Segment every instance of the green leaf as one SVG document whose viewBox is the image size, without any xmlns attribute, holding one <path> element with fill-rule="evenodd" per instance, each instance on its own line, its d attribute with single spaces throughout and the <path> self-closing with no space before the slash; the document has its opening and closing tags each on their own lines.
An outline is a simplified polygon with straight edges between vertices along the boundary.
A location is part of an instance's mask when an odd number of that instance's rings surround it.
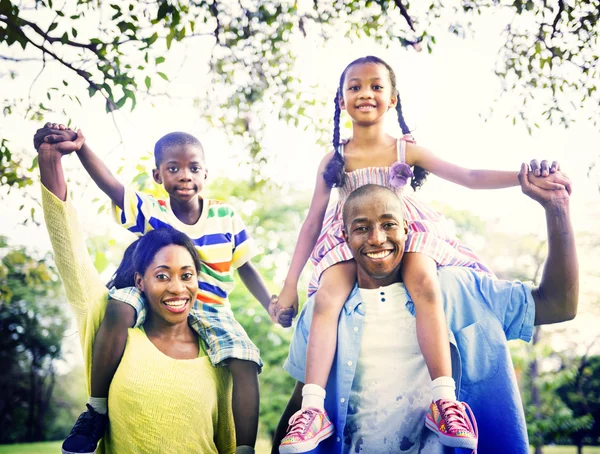
<svg viewBox="0 0 600 454">
<path fill-rule="evenodd" d="M 165 58 L 161 56 L 162 57 L 157 57 L 155 60 L 155 62 L 157 65 L 163 63 L 165 60 Z"/>
<path fill-rule="evenodd" d="M 72 35 L 73 37 L 77 37 L 78 32 L 77 31 L 75 28 L 72 28 Z"/>
<path fill-rule="evenodd" d="M 27 170 L 31 172 L 32 171 L 38 167 L 38 155 L 35 155 L 33 159 L 30 168 Z"/>
<path fill-rule="evenodd" d="M 161 72 L 157 72 L 158 75 L 162 78 L 167 81 L 169 80 L 167 75 L 165 73 Z"/>
<path fill-rule="evenodd" d="M 150 77 L 148 76 L 146 76 L 145 81 L 146 88 L 149 90 L 151 86 L 151 82 L 152 82 Z"/>
<path fill-rule="evenodd" d="M 48 29 L 48 33 L 49 33 L 57 28 L 58 24 L 59 23 L 53 22 Z"/>
</svg>

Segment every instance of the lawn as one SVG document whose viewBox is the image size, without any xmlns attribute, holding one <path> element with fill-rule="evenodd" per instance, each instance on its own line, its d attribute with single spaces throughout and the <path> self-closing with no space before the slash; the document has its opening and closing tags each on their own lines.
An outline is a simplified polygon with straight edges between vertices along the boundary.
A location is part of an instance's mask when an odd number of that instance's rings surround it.
<svg viewBox="0 0 600 454">
<path fill-rule="evenodd" d="M 28 444 L 0 445 L 0 454 L 55 454 L 60 453 L 61 441 L 56 442 L 52 442 Z M 576 448 L 572 446 L 548 446 L 543 449 L 543 454 L 576 454 Z M 270 441 L 259 439 L 256 448 L 256 454 L 266 454 L 270 453 Z M 585 447 L 582 454 L 600 454 L 600 447 Z"/>
<path fill-rule="evenodd" d="M 548 446 L 543 448 L 543 454 L 577 454 L 577 449 L 573 446 Z M 600 454 L 600 447 L 595 447 L 589 446 L 591 447 L 583 447 L 583 454 Z M 535 451 L 531 448 L 530 452 L 532 453 Z"/>
<path fill-rule="evenodd" d="M 27 444 L 0 445 L 0 454 L 56 454 L 61 452 L 61 447 L 62 441 L 58 441 L 56 442 L 51 442 Z M 266 440 L 260 439 L 257 441 L 256 454 L 269 454 L 271 449 L 270 441 Z"/>
</svg>

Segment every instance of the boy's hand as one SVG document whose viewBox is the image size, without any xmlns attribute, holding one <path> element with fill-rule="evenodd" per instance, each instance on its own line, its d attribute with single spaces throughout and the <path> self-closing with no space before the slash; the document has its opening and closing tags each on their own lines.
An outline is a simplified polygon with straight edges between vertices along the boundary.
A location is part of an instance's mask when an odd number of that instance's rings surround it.
<svg viewBox="0 0 600 454">
<path fill-rule="evenodd" d="M 282 326 L 286 328 L 291 326 L 292 321 L 295 316 L 295 311 L 293 307 L 287 308 L 282 308 L 276 295 L 271 296 L 271 300 L 268 311 L 271 318 L 274 323 L 278 323 Z"/>
<path fill-rule="evenodd" d="M 48 152 L 50 151 L 57 152 L 63 155 L 69 154 L 76 151 L 79 151 L 85 142 L 85 138 L 81 132 L 81 130 L 77 130 L 76 137 L 73 141 L 69 139 L 73 136 L 70 131 L 62 131 L 58 134 L 52 134 L 53 138 L 60 134 L 62 141 L 52 142 L 53 139 L 49 140 L 47 135 L 36 147 L 38 153 Z M 64 134 L 68 134 L 68 136 Z"/>
<path fill-rule="evenodd" d="M 56 143 L 65 141 L 74 142 L 77 138 L 77 133 L 74 131 L 61 124 L 51 123 L 46 123 L 43 128 L 37 130 L 34 136 L 34 146 L 37 151 L 42 143 Z"/>
<path fill-rule="evenodd" d="M 571 194 L 571 182 L 565 174 L 560 171 L 560 166 L 557 161 L 553 161 L 549 167 L 547 160 L 542 160 L 540 164 L 535 159 L 530 162 L 531 171 L 527 172 L 527 179 L 530 184 L 546 190 L 559 190 L 566 189 L 569 195 Z"/>
</svg>

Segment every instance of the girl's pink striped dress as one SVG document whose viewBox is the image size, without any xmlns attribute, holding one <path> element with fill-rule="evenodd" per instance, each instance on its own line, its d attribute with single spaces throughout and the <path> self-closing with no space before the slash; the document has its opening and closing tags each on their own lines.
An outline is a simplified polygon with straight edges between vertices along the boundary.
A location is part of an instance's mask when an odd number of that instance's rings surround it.
<svg viewBox="0 0 600 454">
<path fill-rule="evenodd" d="M 402 200 L 409 229 L 405 252 L 420 252 L 433 258 L 439 266 L 464 266 L 494 276 L 493 272 L 484 264 L 468 246 L 449 234 L 445 226 L 445 221 L 442 215 L 424 203 L 408 195 L 401 194 L 408 185 L 399 188 L 390 185 L 390 167 L 369 167 L 347 172 L 345 183 L 339 190 L 339 201 L 327 210 L 321 232 L 311 256 L 311 260 L 315 267 L 308 289 L 309 296 L 317 291 L 322 273 L 332 265 L 353 258 L 352 252 L 343 239 L 342 232 L 342 207 L 349 194 L 354 190 L 366 184 L 375 184 L 388 187 L 393 190 Z M 406 140 L 411 140 L 409 136 L 398 140 L 398 161 L 405 163 L 405 154 Z M 343 143 L 340 150 L 343 154 Z"/>
</svg>

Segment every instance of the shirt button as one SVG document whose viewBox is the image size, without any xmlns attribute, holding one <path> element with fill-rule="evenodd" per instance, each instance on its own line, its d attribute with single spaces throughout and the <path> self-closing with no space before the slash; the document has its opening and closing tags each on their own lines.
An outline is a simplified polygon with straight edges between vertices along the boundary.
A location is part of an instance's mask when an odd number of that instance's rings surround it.
<svg viewBox="0 0 600 454">
<path fill-rule="evenodd" d="M 385 298 L 381 298 L 381 301 L 384 302 L 387 300 Z"/>
<path fill-rule="evenodd" d="M 380 295 L 385 295 L 385 292 L 382 291 L 381 293 L 380 291 Z"/>
<path fill-rule="evenodd" d="M 339 443 L 341 441 L 340 437 L 337 437 L 336 441 Z"/>
<path fill-rule="evenodd" d="M 348 361 L 347 364 L 348 366 L 352 366 L 352 361 Z"/>
<path fill-rule="evenodd" d="M 354 331 L 357 332 L 358 332 L 359 328 L 358 330 L 358 327 L 354 327 Z"/>
<path fill-rule="evenodd" d="M 342 403 L 346 402 L 345 401 L 345 398 L 341 398 L 340 401 Z"/>
</svg>

